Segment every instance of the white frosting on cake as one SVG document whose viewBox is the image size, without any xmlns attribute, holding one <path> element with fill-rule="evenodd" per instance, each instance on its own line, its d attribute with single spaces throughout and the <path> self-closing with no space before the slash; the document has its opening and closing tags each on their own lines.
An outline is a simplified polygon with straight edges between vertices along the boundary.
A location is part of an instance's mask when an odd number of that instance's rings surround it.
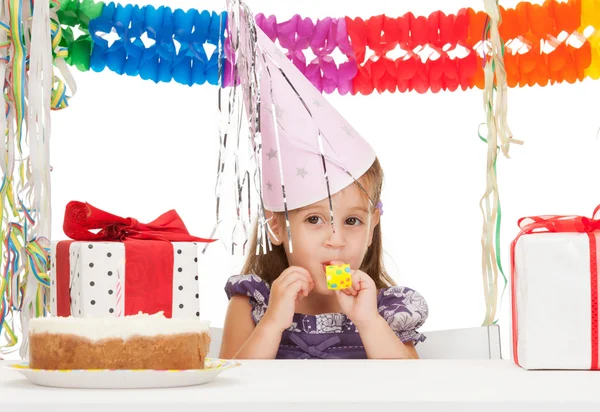
<svg viewBox="0 0 600 412">
<path fill-rule="evenodd" d="M 95 341 L 111 338 L 121 338 L 125 340 L 134 336 L 152 337 L 157 336 L 190 333 L 209 333 L 209 322 L 191 318 L 180 319 L 176 318 L 165 318 L 162 311 L 154 315 L 143 314 L 121 317 L 88 318 L 76 317 L 55 317 L 35 318 L 30 320 L 29 327 L 29 335 L 42 333 L 57 334 L 67 334 L 89 339 Z"/>
</svg>

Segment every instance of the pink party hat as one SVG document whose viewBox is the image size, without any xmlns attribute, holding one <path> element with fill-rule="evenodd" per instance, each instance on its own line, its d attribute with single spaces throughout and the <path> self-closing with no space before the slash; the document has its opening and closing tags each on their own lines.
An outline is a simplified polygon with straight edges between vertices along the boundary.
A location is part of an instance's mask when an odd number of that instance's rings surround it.
<svg viewBox="0 0 600 412">
<path fill-rule="evenodd" d="M 239 74 L 240 84 L 246 91 L 252 80 L 251 73 L 246 73 L 244 68 L 255 67 L 260 76 L 260 131 L 262 142 L 262 195 L 264 209 L 275 211 L 292 210 L 306 206 L 333 195 L 351 184 L 368 170 L 376 158 L 374 150 L 338 112 L 254 22 L 253 17 L 245 16 L 240 20 L 253 27 L 229 27 L 239 31 L 239 44 L 242 52 L 236 56 L 236 65 L 241 68 Z M 239 9 L 249 14 L 247 6 Z M 245 96 L 248 111 L 248 100 Z M 251 109 L 248 115 L 252 118 Z"/>
</svg>

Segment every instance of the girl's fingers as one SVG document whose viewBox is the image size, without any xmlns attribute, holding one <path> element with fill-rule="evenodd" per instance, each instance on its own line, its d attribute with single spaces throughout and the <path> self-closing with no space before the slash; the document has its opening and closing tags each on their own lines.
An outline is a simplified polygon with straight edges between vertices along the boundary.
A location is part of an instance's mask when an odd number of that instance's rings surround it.
<svg viewBox="0 0 600 412">
<path fill-rule="evenodd" d="M 281 279 L 280 286 L 283 287 L 287 287 L 296 281 L 300 279 L 304 280 L 308 283 L 310 283 L 311 279 L 307 274 L 302 272 L 303 271 L 290 271 L 286 276 L 286 277 Z"/>
<path fill-rule="evenodd" d="M 306 269 L 302 267 L 297 266 L 293 266 L 294 271 L 301 273 L 302 273 L 308 278 L 309 282 L 310 283 L 314 283 L 314 281 L 310 272 Z"/>
<path fill-rule="evenodd" d="M 352 296 L 353 294 L 350 290 L 350 288 L 348 288 L 340 290 L 340 292 L 345 294 L 349 296 Z"/>
<path fill-rule="evenodd" d="M 308 295 L 312 289 L 309 284 L 305 279 L 297 279 L 296 281 L 292 283 L 289 287 L 289 289 L 293 290 L 296 295 L 304 296 L 304 297 L 308 296 Z"/>
<path fill-rule="evenodd" d="M 295 271 L 305 276 L 309 284 L 310 284 L 314 285 L 314 281 L 312 276 L 309 271 L 304 268 L 300 267 L 294 267 Z"/>
<path fill-rule="evenodd" d="M 360 270 L 352 271 L 352 286 L 357 292 L 365 289 L 369 288 L 369 285 L 374 284 L 371 278 L 366 274 Z"/>
</svg>

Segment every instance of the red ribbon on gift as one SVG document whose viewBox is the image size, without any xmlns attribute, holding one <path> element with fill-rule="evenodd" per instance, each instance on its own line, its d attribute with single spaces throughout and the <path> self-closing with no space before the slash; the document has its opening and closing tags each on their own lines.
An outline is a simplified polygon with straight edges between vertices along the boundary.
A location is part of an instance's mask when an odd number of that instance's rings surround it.
<svg viewBox="0 0 600 412">
<path fill-rule="evenodd" d="M 521 218 L 518 223 L 521 230 L 511 244 L 511 285 L 512 307 L 513 351 L 515 364 L 519 365 L 517 341 L 518 337 L 518 329 L 516 299 L 516 287 L 515 252 L 516 243 L 521 236 L 534 233 L 566 233 L 571 232 L 588 234 L 590 248 L 591 315 L 591 370 L 600 370 L 599 357 L 598 300 L 598 264 L 595 232 L 600 231 L 600 219 L 595 219 L 596 215 L 600 210 L 600 205 L 595 209 L 591 218 L 583 216 L 547 215 Z"/>
<path fill-rule="evenodd" d="M 125 247 L 125 315 L 134 315 L 140 312 L 152 314 L 162 311 L 167 318 L 172 316 L 172 288 L 174 259 L 172 242 L 211 242 L 215 239 L 205 239 L 190 235 L 184 223 L 175 210 L 168 211 L 150 223 L 144 224 L 133 218 L 124 218 L 105 212 L 87 203 L 71 201 L 66 206 L 63 228 L 65 234 L 75 241 L 108 241 L 123 242 Z M 57 316 L 70 316 L 70 274 L 69 247 L 72 241 L 58 242 L 56 254 L 57 288 Z M 96 233 L 89 231 L 101 229 Z M 144 283 L 138 280 L 145 279 Z"/>
</svg>

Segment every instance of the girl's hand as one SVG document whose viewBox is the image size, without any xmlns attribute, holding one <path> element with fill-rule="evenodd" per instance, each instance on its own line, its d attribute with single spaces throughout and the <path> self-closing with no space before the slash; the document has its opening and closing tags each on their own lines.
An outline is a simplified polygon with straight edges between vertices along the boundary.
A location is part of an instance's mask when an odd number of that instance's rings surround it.
<svg viewBox="0 0 600 412">
<path fill-rule="evenodd" d="M 291 266 L 284 270 L 271 286 L 270 301 L 266 312 L 261 321 L 281 332 L 282 332 L 291 326 L 296 305 L 302 298 L 308 296 L 314 287 L 314 282 L 311 275 L 306 269 L 296 266 Z"/>
<path fill-rule="evenodd" d="M 343 311 L 358 328 L 370 322 L 380 320 L 380 316 L 377 309 L 377 290 L 374 281 L 365 273 L 359 270 L 354 270 L 352 273 L 352 287 L 340 290 L 336 290 L 337 299 Z M 330 264 L 341 264 L 344 262 L 333 262 Z"/>
</svg>

